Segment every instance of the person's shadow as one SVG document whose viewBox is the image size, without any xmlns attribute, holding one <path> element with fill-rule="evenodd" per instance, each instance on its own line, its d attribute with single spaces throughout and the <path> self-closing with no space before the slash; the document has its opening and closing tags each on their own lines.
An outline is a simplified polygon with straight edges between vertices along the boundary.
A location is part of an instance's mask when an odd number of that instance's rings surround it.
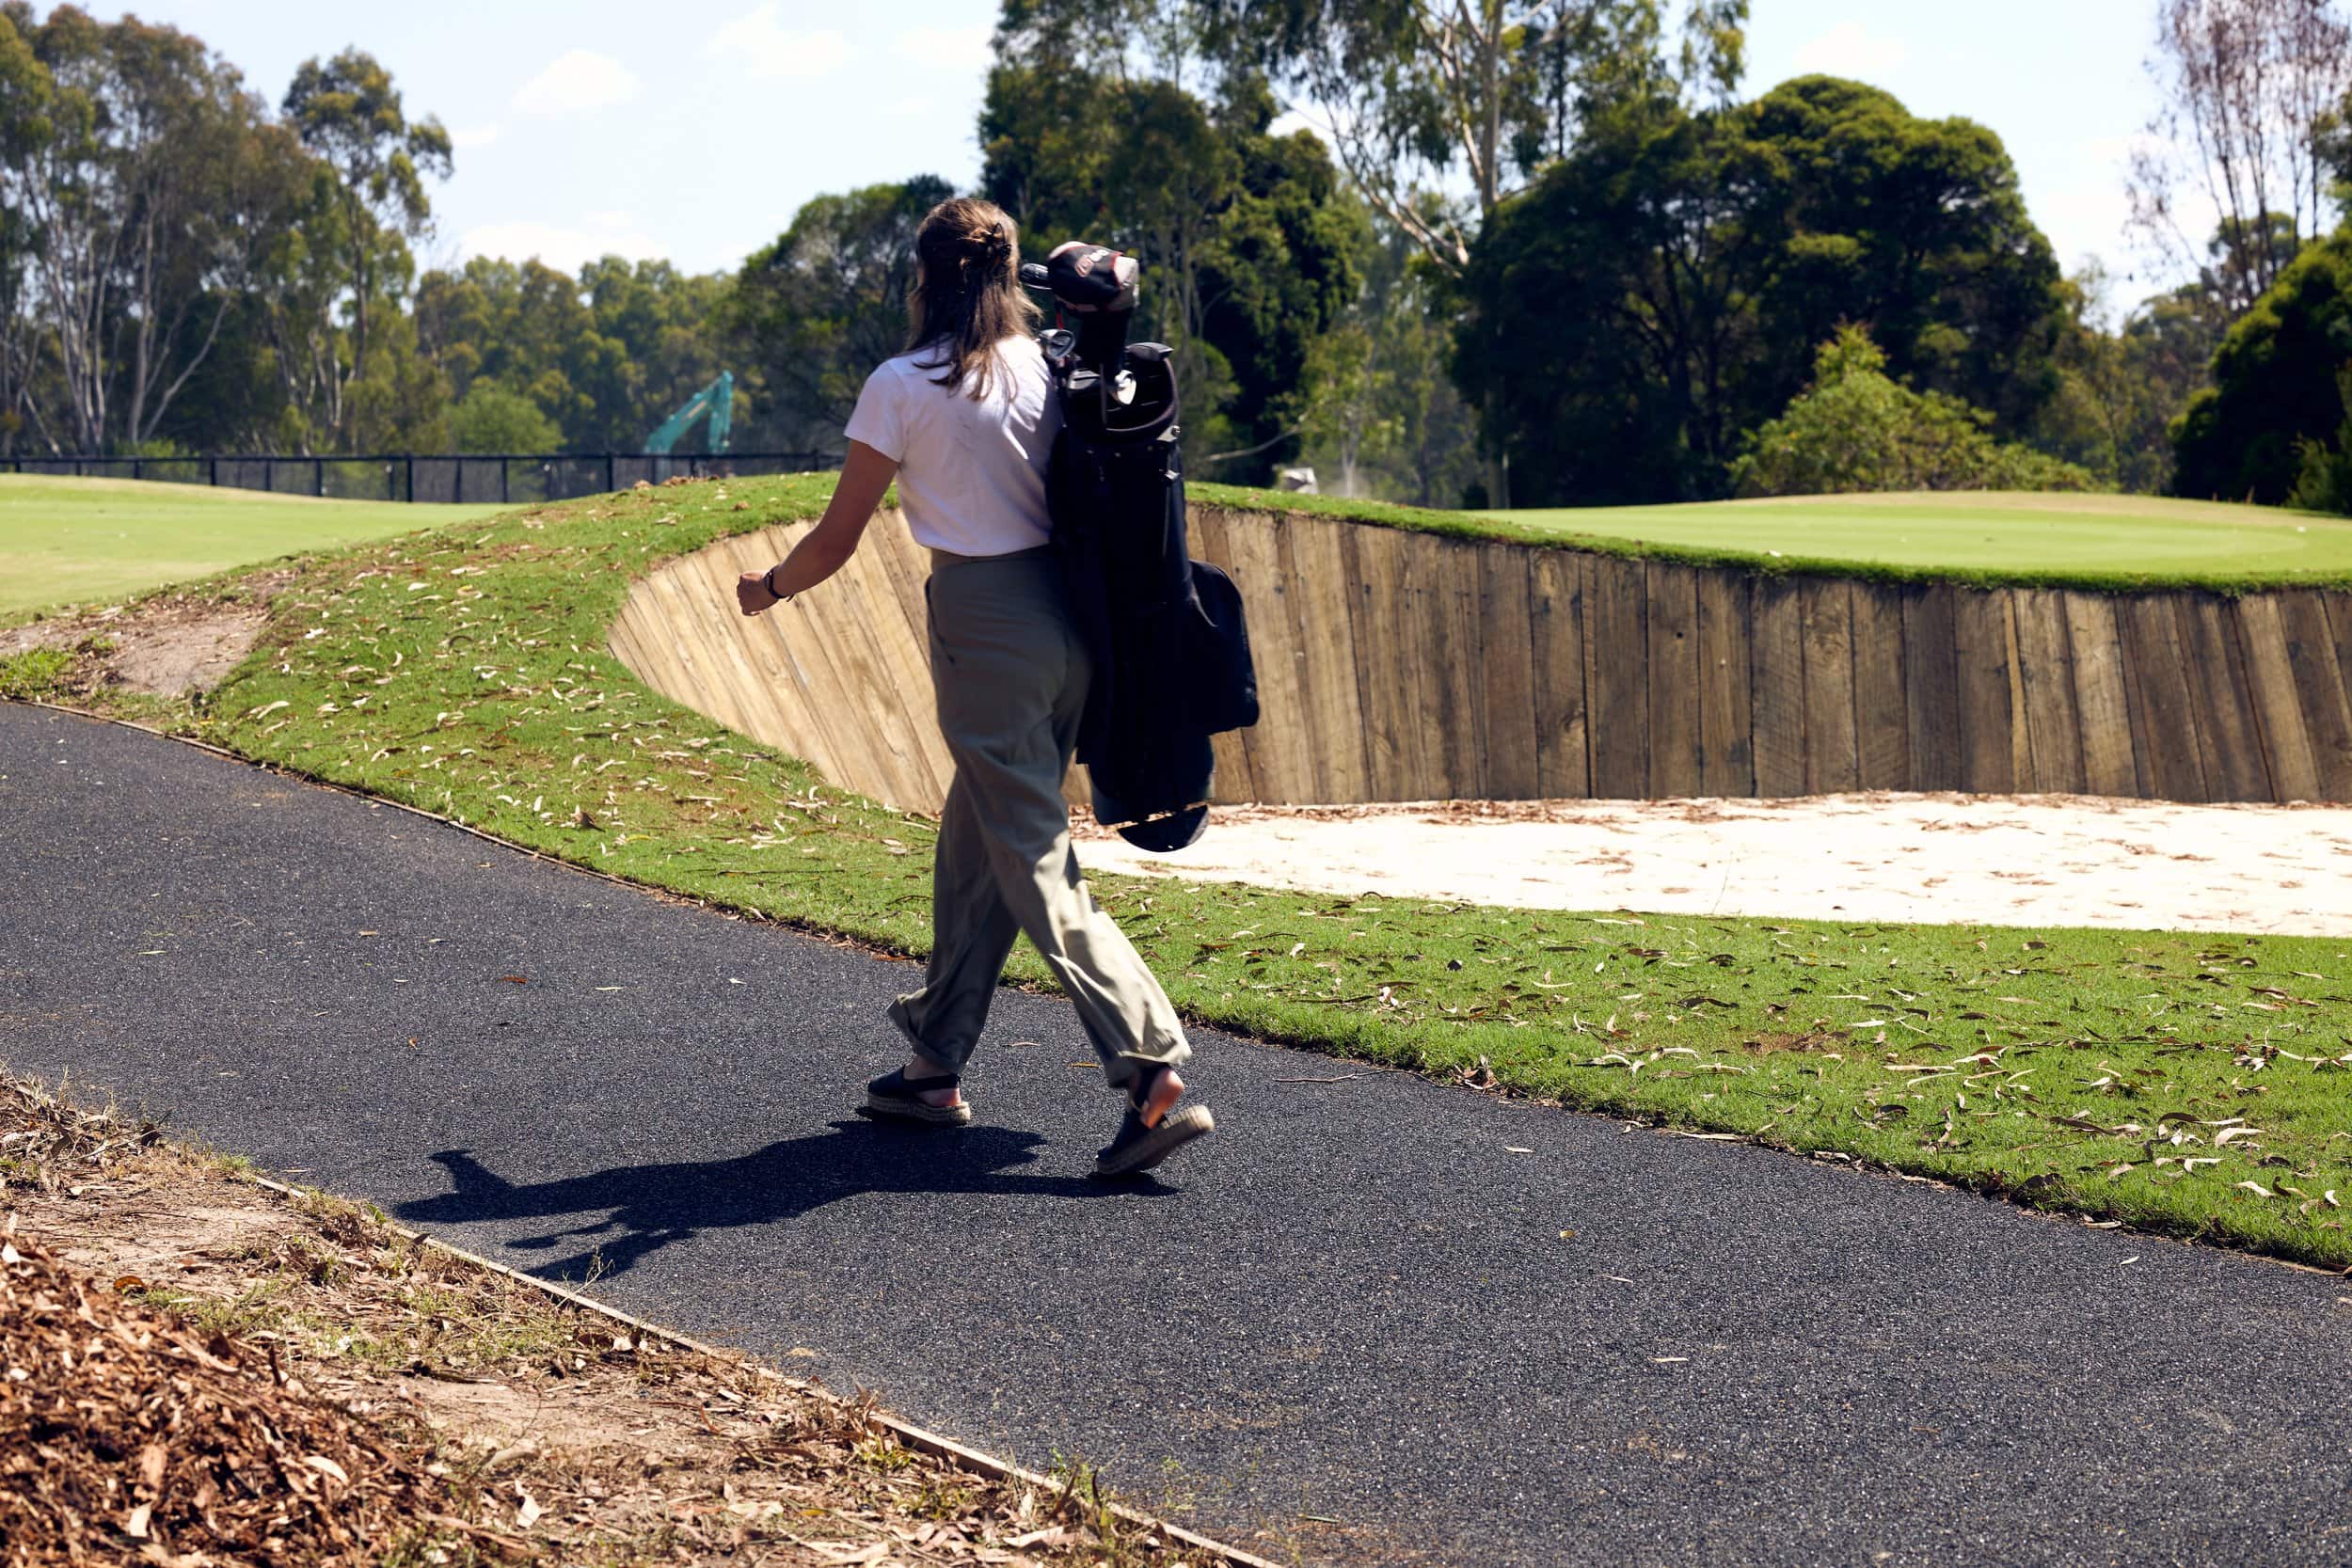
<svg viewBox="0 0 2352 1568">
<path fill-rule="evenodd" d="M 452 1176 L 454 1192 L 394 1206 L 394 1216 L 422 1229 L 437 1225 L 587 1216 L 582 1223 L 503 1243 L 518 1249 L 553 1250 L 571 1239 L 591 1239 L 581 1250 L 532 1267 L 534 1275 L 578 1280 L 625 1272 L 646 1255 L 703 1231 L 788 1220 L 843 1197 L 869 1192 L 1025 1194 L 1074 1198 L 1157 1195 L 1171 1191 L 1152 1180 L 1107 1184 L 1086 1177 L 1023 1173 L 1043 1140 L 1037 1133 L 976 1126 L 951 1132 L 862 1120 L 843 1120 L 826 1133 L 785 1141 L 730 1159 L 632 1165 L 525 1185 L 512 1184 L 462 1148 L 431 1154 Z"/>
</svg>

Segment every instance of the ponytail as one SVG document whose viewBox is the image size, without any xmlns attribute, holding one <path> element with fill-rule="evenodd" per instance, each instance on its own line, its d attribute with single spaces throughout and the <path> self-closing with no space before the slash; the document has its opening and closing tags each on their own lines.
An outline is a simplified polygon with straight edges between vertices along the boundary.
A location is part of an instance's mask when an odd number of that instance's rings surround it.
<svg viewBox="0 0 2352 1568">
<path fill-rule="evenodd" d="M 1006 339 L 1032 331 L 1041 313 L 1018 282 L 1018 230 L 1012 219 L 994 204 L 969 197 L 941 202 L 925 216 L 916 235 L 917 281 L 908 299 L 910 325 L 906 352 L 929 352 L 931 360 L 923 367 L 941 371 L 933 384 L 962 389 L 976 402 L 987 393 L 996 370 L 995 350 Z"/>
</svg>

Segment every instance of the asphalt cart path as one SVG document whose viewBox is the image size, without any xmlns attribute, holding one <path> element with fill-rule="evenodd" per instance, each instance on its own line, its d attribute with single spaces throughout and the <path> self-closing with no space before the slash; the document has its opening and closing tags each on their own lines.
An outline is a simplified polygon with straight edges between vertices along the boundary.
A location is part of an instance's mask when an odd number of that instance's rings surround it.
<svg viewBox="0 0 2352 1568">
<path fill-rule="evenodd" d="M 905 1417 L 1036 1464 L 1071 1455 L 1198 1528 L 1311 1560 L 1531 1563 L 2341 1563 L 2352 1560 L 2352 1285 L 2258 1260 L 2039 1217 L 1994 1202 L 1732 1145 L 1677 1138 L 1200 1032 L 1197 1080 L 1221 1132 L 1150 1185 L 1103 1189 L 1085 1174 L 1115 1112 L 1062 1001 L 1007 992 L 970 1087 L 979 1120 L 965 1132 L 899 1132 L 847 1114 L 896 1048 L 882 1008 L 914 979 L 910 967 L 594 879 L 400 812 L 119 728 L 0 705 L 0 1061 L 119 1091 L 215 1142 L 529 1271 L 580 1280 L 620 1307 L 881 1394 Z"/>
</svg>

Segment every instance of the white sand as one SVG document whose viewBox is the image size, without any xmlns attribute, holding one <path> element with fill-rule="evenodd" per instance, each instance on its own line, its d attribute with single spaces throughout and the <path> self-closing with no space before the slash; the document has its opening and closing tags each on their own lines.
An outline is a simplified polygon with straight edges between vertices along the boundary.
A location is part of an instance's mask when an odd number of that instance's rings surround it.
<svg viewBox="0 0 2352 1568">
<path fill-rule="evenodd" d="M 2060 796 L 1997 797 L 1876 793 L 1777 800 L 1452 802 L 1418 805 L 1217 808 L 1199 844 L 1170 856 L 1145 853 L 1097 829 L 1083 832 L 1078 853 L 1087 867 L 1346 894 L 1363 893 L 1520 907 L 1900 922 L 2169 928 L 2352 936 L 2352 807 L 2191 805 Z"/>
</svg>

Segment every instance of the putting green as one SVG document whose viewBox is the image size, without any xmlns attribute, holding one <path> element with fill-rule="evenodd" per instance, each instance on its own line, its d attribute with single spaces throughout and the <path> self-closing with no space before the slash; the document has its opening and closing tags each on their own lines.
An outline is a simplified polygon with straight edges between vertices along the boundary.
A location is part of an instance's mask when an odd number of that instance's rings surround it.
<svg viewBox="0 0 2352 1568">
<path fill-rule="evenodd" d="M 2352 575 L 2352 519 L 2258 507 L 2115 495 L 1920 492 L 1789 498 L 1644 507 L 1509 511 L 1486 514 L 1539 531 L 1882 566 L 1996 574 L 2006 578 L 2035 575 L 2117 574 L 2221 584 Z"/>
<path fill-rule="evenodd" d="M 0 616 L 57 604 L 110 598 L 298 552 L 342 546 L 498 513 L 501 506 L 352 501 L 152 482 L 0 475 Z"/>
</svg>

